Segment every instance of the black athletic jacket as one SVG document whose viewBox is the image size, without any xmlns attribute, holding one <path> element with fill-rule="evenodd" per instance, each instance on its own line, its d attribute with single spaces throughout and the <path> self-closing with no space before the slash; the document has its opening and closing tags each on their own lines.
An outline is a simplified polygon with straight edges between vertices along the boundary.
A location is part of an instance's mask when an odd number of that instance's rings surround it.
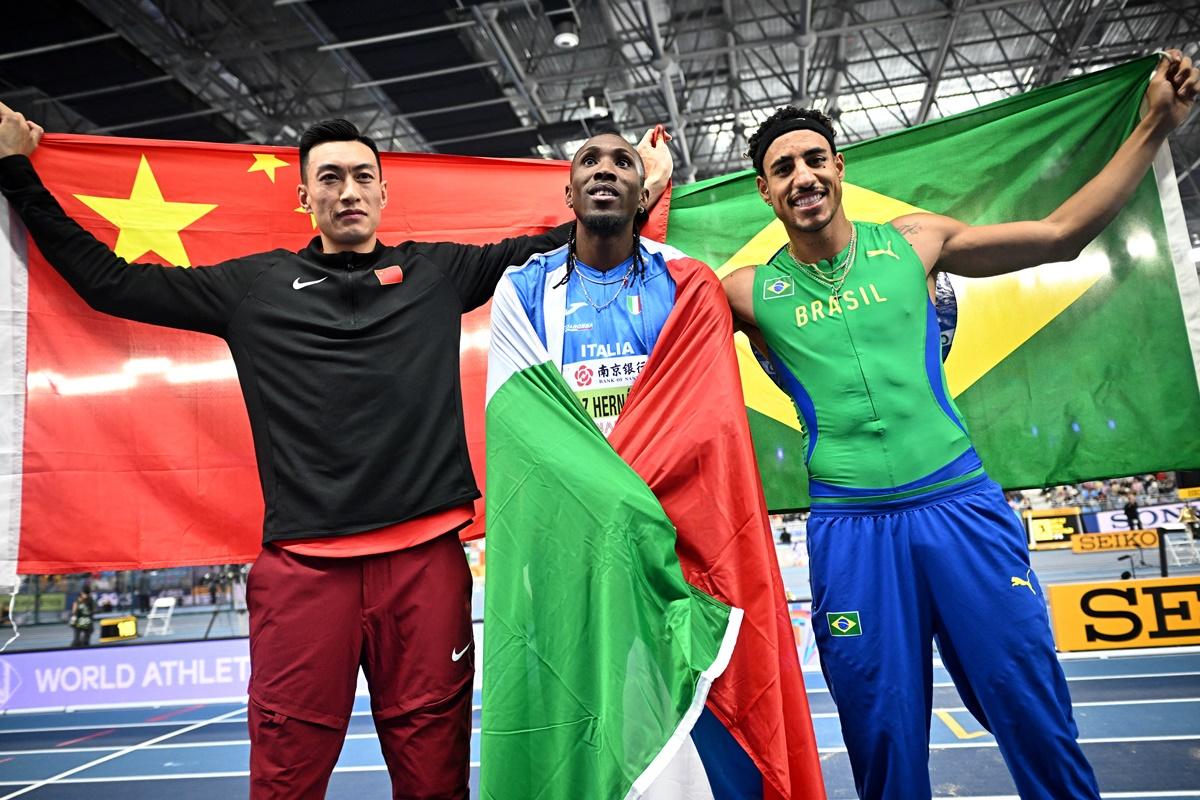
<svg viewBox="0 0 1200 800">
<path fill-rule="evenodd" d="M 252 429 L 265 506 L 264 541 L 344 535 L 365 531 L 459 505 L 480 496 L 469 461 L 463 422 L 459 366 L 460 315 L 488 301 L 504 268 L 561 245 L 567 240 L 567 224 L 539 236 L 514 238 L 481 247 L 449 243 L 406 242 L 366 254 L 321 252 L 319 237 L 300 253 L 277 250 L 191 270 L 125 262 L 66 215 L 23 155 L 0 159 L 0 187 L 47 259 L 92 308 L 127 319 L 212 334 L 226 339 L 235 362 Z M 403 281 L 382 285 L 373 270 L 401 266 Z"/>
</svg>

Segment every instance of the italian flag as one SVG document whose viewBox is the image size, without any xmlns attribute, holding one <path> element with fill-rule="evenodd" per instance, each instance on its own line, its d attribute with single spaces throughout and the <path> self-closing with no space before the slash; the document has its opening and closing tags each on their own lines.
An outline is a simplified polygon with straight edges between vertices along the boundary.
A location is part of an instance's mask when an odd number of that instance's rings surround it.
<svg viewBox="0 0 1200 800">
<path fill-rule="evenodd" d="M 485 798 L 647 797 L 710 798 L 732 789 L 740 797 L 824 797 L 810 717 L 747 426 L 728 311 L 719 283 L 707 266 L 679 255 L 667 262 L 677 286 L 676 304 L 607 441 L 568 388 L 507 277 L 500 282 L 493 305 L 486 410 L 488 462 L 488 547 L 481 789 Z M 564 314 L 562 292 L 546 292 L 546 314 Z"/>
</svg>

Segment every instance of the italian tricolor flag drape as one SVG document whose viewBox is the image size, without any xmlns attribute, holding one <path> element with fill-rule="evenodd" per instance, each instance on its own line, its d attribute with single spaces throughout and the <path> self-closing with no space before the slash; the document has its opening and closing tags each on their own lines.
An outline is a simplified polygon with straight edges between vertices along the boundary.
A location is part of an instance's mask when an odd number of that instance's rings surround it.
<svg viewBox="0 0 1200 800">
<path fill-rule="evenodd" d="M 745 415 L 729 314 L 719 283 L 706 265 L 685 258 L 667 262 L 677 286 L 676 302 L 644 370 L 632 388 L 610 440 L 606 440 L 567 386 L 507 278 L 501 281 L 493 306 L 488 391 L 488 550 L 481 789 L 487 798 L 651 797 L 704 798 L 721 797 L 818 798 L 824 795 L 804 689 Z M 548 290 L 545 313 L 563 315 L 565 292 Z M 695 730 L 705 700 L 712 721 L 704 731 Z"/>
</svg>

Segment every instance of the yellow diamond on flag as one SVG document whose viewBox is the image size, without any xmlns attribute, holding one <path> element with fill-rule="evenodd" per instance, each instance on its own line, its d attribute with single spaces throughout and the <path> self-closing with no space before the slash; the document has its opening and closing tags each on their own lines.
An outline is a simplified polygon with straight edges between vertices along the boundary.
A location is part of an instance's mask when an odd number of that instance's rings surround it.
<svg viewBox="0 0 1200 800">
<path fill-rule="evenodd" d="M 129 198 L 74 195 L 78 199 L 119 229 L 117 241 L 113 249 L 117 255 L 131 262 L 152 251 L 168 263 L 180 266 L 191 266 L 179 233 L 215 208 L 217 204 L 206 204 L 165 201 L 146 156 L 142 155 Z"/>
<path fill-rule="evenodd" d="M 980 279 L 952 278 L 958 305 L 958 318 L 953 347 L 945 365 L 951 395 L 957 397 L 1078 299 L 1101 278 L 1109 274 L 1108 259 L 1101 250 L 1091 249 L 1080 258 L 1069 264 L 1053 264 L 994 278 Z M 737 334 L 736 341 L 743 386 L 748 407 L 796 430 L 801 430 L 792 401 L 762 372 L 744 335 Z M 905 202 L 849 183 L 843 183 L 843 206 L 851 220 L 880 223 L 924 210 Z M 780 220 L 773 219 L 716 271 L 721 278 L 743 266 L 767 263 L 787 242 L 786 232 Z"/>
</svg>

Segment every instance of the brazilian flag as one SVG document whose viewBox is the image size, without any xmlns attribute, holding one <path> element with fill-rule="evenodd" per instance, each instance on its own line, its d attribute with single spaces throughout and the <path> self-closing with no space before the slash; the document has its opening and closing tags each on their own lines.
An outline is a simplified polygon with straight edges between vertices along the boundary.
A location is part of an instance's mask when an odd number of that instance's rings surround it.
<svg viewBox="0 0 1200 800">
<path fill-rule="evenodd" d="M 1169 153 L 1165 147 L 1119 217 L 1075 260 L 988 279 L 951 279 L 958 307 L 957 328 L 945 364 L 948 383 L 989 473 L 1006 488 L 1035 487 L 1144 472 L 1200 466 L 1200 441 L 1194 426 L 1200 415 L 1200 293 Z M 845 148 L 844 204 L 850 219 L 881 222 L 918 210 L 938 213 L 976 224 L 1040 218 L 1051 212 L 1102 168 L 1136 124 L 1141 99 L 1158 59 L 1152 56 Z M 784 230 L 757 194 L 752 170 L 676 189 L 669 219 L 670 243 L 726 273 L 739 266 L 764 262 L 787 241 Z M 808 505 L 800 424 L 791 403 L 764 375 L 741 342 L 742 375 L 755 446 L 770 508 L 779 511 Z"/>
</svg>

